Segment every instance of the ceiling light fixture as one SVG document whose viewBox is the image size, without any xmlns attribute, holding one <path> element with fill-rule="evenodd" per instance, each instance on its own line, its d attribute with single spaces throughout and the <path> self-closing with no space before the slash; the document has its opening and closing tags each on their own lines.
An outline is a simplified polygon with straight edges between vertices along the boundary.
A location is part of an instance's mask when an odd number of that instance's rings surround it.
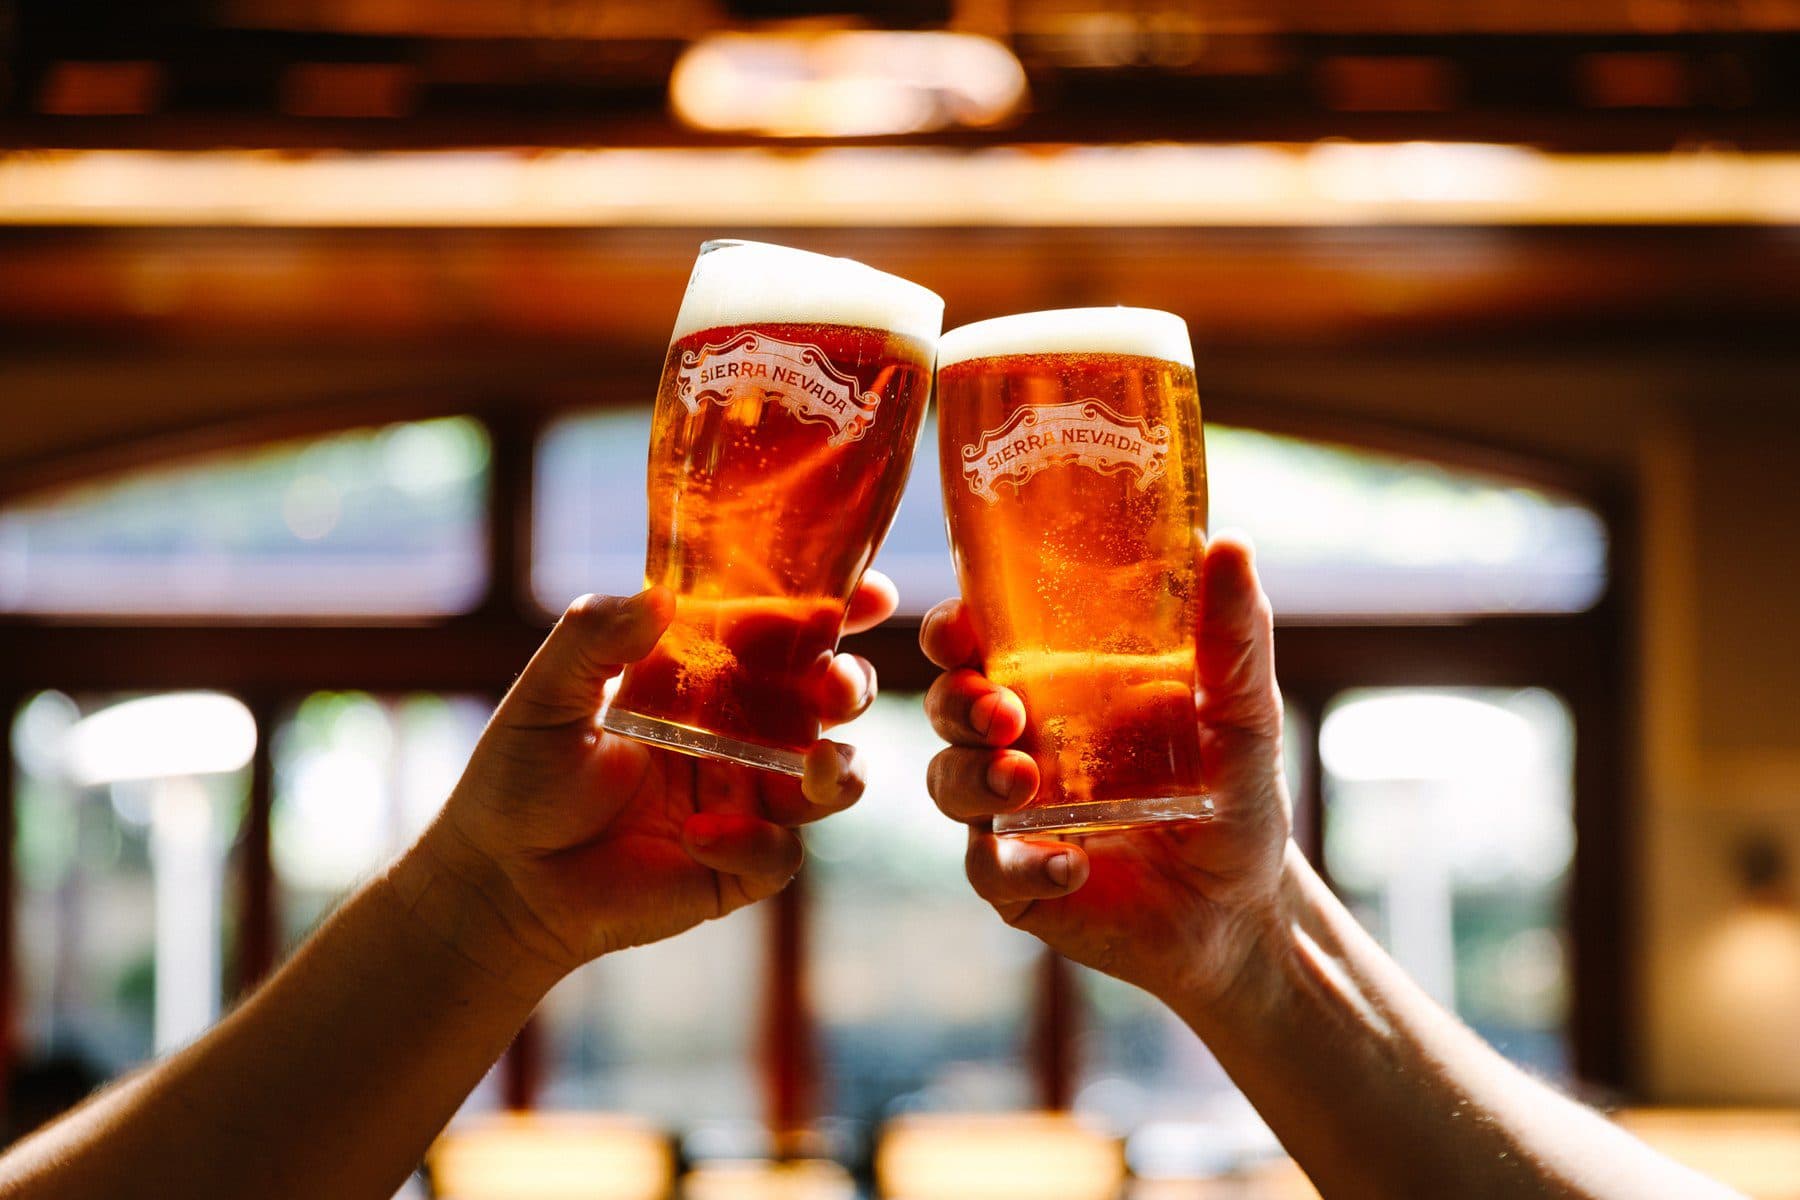
<svg viewBox="0 0 1800 1200">
<path fill-rule="evenodd" d="M 688 48 L 676 64 L 670 80 L 670 99 L 677 117 L 698 130 L 784 137 L 837 138 L 869 137 L 995 126 L 1018 112 L 1028 94 L 1023 67 L 1007 47 L 988 37 L 940 31 L 834 31 L 791 33 L 727 33 L 704 38 Z"/>
</svg>

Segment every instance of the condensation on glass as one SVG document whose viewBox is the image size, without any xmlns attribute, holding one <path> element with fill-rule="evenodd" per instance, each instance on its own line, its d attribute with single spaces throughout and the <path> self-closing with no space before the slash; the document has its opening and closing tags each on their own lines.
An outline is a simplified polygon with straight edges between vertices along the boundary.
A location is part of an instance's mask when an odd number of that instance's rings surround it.
<svg viewBox="0 0 1800 1200">
<path fill-rule="evenodd" d="M 642 529 L 648 518 L 643 447 L 649 436 L 652 412 L 646 407 L 628 407 L 564 417 L 549 428 L 539 445 L 533 521 L 533 596 L 546 611 L 556 613 L 583 593 L 630 594 L 643 586 Z M 901 583 L 900 614 L 919 617 L 937 601 L 956 593 L 956 579 L 945 533 L 937 460 L 933 454 L 918 454 L 896 516 L 873 565 Z M 926 418 L 920 444 L 934 446 L 938 435 L 935 414 Z"/>
<path fill-rule="evenodd" d="M 449 417 L 292 441 L 135 472 L 28 499 L 0 510 L 0 612 L 234 617 L 431 615 L 468 611 L 486 588 L 488 436 L 477 421 Z"/>
</svg>

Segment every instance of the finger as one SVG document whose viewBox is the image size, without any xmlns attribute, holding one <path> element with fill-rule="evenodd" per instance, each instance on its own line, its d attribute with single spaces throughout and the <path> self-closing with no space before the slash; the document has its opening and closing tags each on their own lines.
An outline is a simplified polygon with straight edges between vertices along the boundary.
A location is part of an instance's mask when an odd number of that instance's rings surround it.
<svg viewBox="0 0 1800 1200">
<path fill-rule="evenodd" d="M 1017 908 L 1035 900 L 1059 898 L 1078 890 L 1089 878 L 1089 862 L 1083 849 L 1067 843 L 999 837 L 978 828 L 972 829 L 965 861 L 966 872 L 974 890 L 1010 920 L 1016 919 Z"/>
<path fill-rule="evenodd" d="M 921 624 L 920 639 L 921 648 L 931 662 L 944 669 L 975 665 L 978 660 L 978 640 L 966 607 L 960 599 L 953 598 L 940 603 L 927 613 Z"/>
<path fill-rule="evenodd" d="M 690 859 L 731 879 L 732 887 L 721 887 L 721 910 L 728 911 L 779 892 L 799 870 L 804 856 L 802 843 L 796 833 L 772 823 L 742 814 L 698 813 L 688 818 L 682 828 L 682 844 Z"/>
<path fill-rule="evenodd" d="M 770 821 L 786 826 L 797 826 L 821 819 L 850 807 L 864 794 L 867 786 L 866 768 L 852 746 L 821 739 L 807 751 L 800 778 L 764 773 L 759 775 L 762 814 Z"/>
<path fill-rule="evenodd" d="M 827 728 L 847 722 L 862 714 L 873 703 L 878 691 L 876 672 L 867 660 L 855 654 L 836 654 L 816 684 L 815 705 L 823 726 Z"/>
<path fill-rule="evenodd" d="M 882 572 L 872 569 L 865 572 L 850 599 L 843 625 L 843 632 L 849 634 L 862 632 L 877 626 L 894 614 L 898 606 L 898 591 L 893 581 Z"/>
<path fill-rule="evenodd" d="M 647 655 L 674 617 L 675 599 L 667 588 L 656 587 L 627 598 L 585 595 L 571 604 L 515 682 L 499 709 L 500 720 L 515 726 L 549 726 L 590 718 L 599 709 L 603 684 L 624 666 Z"/>
<path fill-rule="evenodd" d="M 847 809 L 865 794 L 868 780 L 865 763 L 853 746 L 822 739 L 807 750 L 800 780 L 782 780 L 777 800 L 767 805 L 771 819 L 787 825 L 804 824 Z"/>
<path fill-rule="evenodd" d="M 974 670 L 958 669 L 943 674 L 931 685 L 926 697 L 926 712 L 936 732 L 946 741 L 962 745 L 1009 745 L 1023 733 L 1026 721 L 1024 706 L 1015 693 L 990 682 Z"/>
<path fill-rule="evenodd" d="M 1272 609 L 1256 575 L 1251 546 L 1240 537 L 1225 535 L 1215 538 L 1203 553 L 1197 667 L 1203 694 L 1200 716 L 1205 725 L 1232 728 L 1266 738 L 1279 736 L 1281 720 L 1281 704 L 1275 678 Z"/>
<path fill-rule="evenodd" d="M 954 820 L 966 822 L 979 821 L 1019 809 L 1029 802 L 1039 783 L 1039 770 L 1030 756 L 1016 750 L 993 750 L 954 746 L 937 754 L 930 762 L 927 774 L 928 791 L 942 812 Z"/>
</svg>

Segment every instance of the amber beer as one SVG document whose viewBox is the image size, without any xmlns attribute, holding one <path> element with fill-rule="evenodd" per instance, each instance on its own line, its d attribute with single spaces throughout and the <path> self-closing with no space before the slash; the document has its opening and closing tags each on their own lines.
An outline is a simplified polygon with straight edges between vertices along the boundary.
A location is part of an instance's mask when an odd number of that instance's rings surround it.
<svg viewBox="0 0 1800 1200">
<path fill-rule="evenodd" d="M 649 658 L 630 666 L 603 718 L 604 728 L 642 741 L 799 775 L 804 751 L 820 736 L 815 689 L 835 649 L 849 596 L 891 523 L 910 467 L 929 393 L 943 301 L 923 287 L 856 262 L 760 243 L 717 241 L 703 245 L 679 313 L 659 385 L 649 451 L 647 584 L 666 584 L 677 596 L 676 618 Z"/>
<path fill-rule="evenodd" d="M 1029 720 L 1019 747 L 1032 755 L 1041 772 L 1041 788 L 1028 809 L 996 819 L 996 832 L 1087 831 L 1210 815 L 1202 773 L 1196 717 L 1196 553 L 1204 538 L 1207 498 L 1201 424 L 1188 331 L 1180 317 L 1148 309 L 1106 308 L 1027 313 L 966 325 L 943 336 L 939 354 L 940 453 L 949 529 L 961 587 L 978 635 L 987 676 L 1021 695 Z"/>
</svg>

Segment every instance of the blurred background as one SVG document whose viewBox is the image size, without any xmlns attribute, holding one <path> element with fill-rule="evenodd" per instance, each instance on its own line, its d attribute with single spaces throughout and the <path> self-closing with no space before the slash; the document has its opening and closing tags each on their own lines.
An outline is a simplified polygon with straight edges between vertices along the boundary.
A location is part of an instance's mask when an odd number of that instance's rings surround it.
<svg viewBox="0 0 1800 1200">
<path fill-rule="evenodd" d="M 907 0 L 857 5 L 788 0 L 197 0 L 148 6 L 0 2 L 0 764 L 0 1065 L 10 1137 L 210 1023 L 435 812 L 499 694 L 567 599 L 640 586 L 648 403 L 696 244 L 737 235 L 855 256 L 943 293 L 949 326 L 1020 309 L 1125 302 L 1183 314 L 1196 338 L 1217 527 L 1252 533 L 1274 598 L 1300 842 L 1362 919 L 1429 988 L 1512 1058 L 1610 1108 L 1656 1143 L 1762 1197 L 1800 1196 L 1800 726 L 1793 717 L 1800 605 L 1800 4 L 1789 0 L 1186 0 Z M 868 799 L 809 834 L 810 865 L 780 901 L 586 968 L 558 988 L 437 1149 L 413 1192 L 470 1197 L 851 1197 L 978 1200 L 1311 1194 L 1204 1050 L 1146 997 L 1047 955 L 967 893 L 957 834 L 925 797 L 918 615 L 953 590 L 933 456 L 923 454 L 880 563 L 901 585 L 903 614 L 854 644 L 880 667 L 885 694 L 851 733 L 876 768 Z"/>
</svg>

